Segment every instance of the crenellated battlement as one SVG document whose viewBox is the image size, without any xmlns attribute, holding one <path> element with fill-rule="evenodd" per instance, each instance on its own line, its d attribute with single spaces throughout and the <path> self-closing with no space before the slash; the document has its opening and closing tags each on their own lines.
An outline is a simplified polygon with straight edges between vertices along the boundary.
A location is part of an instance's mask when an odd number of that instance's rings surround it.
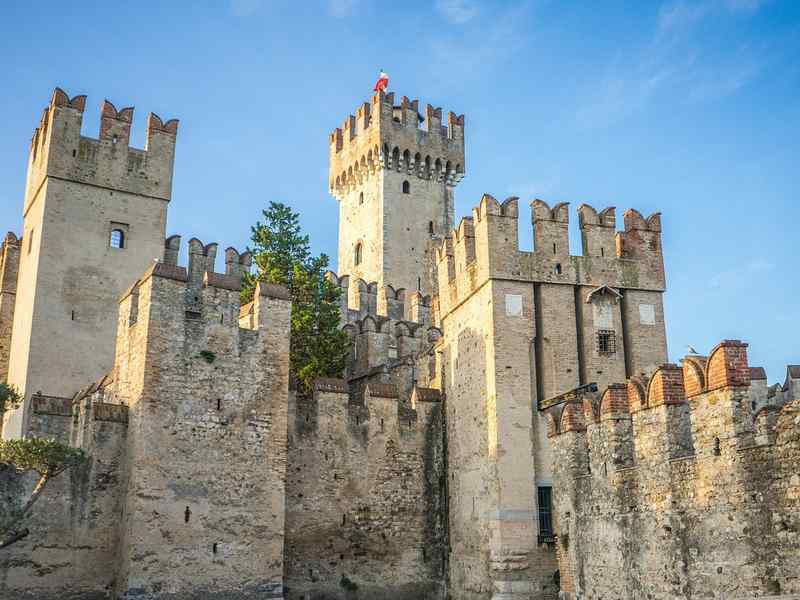
<svg viewBox="0 0 800 600">
<path fill-rule="evenodd" d="M 19 253 L 22 241 L 14 232 L 8 232 L 0 245 L 0 294 L 8 294 L 12 295 L 16 293 L 19 264 Z"/>
<path fill-rule="evenodd" d="M 416 291 L 408 293 L 404 288 L 396 289 L 389 284 L 369 283 L 359 278 L 352 278 L 347 275 L 340 276 L 329 270 L 325 275 L 328 280 L 340 289 L 340 307 L 343 323 L 354 323 L 362 320 L 368 316 L 406 322 L 412 328 L 417 324 L 430 324 L 431 297 Z"/>
<path fill-rule="evenodd" d="M 32 138 L 30 152 L 26 207 L 31 202 L 44 179 L 49 176 L 167 200 L 171 197 L 172 175 L 178 120 L 173 119 L 166 122 L 151 112 L 147 120 L 145 149 L 141 150 L 129 146 L 134 110 L 133 106 L 119 109 L 107 99 L 101 106 L 99 135 L 97 139 L 82 136 L 81 131 L 86 102 L 85 94 L 70 98 L 61 88 L 56 88 Z"/>
<path fill-rule="evenodd" d="M 314 402 L 317 406 L 318 416 L 315 422 L 317 435 L 326 435 L 331 428 L 346 428 L 353 437 L 353 446 L 361 446 L 364 441 L 379 435 L 390 437 L 413 452 L 422 447 L 419 434 L 424 433 L 430 424 L 434 409 L 438 408 L 440 401 L 439 390 L 414 386 L 411 405 L 405 405 L 400 402 L 400 390 L 393 384 L 370 382 L 359 390 L 354 390 L 345 379 L 323 379 L 314 381 Z M 353 391 L 361 391 L 358 401 L 353 402 Z M 328 419 L 333 415 L 337 417 L 332 421 Z"/>
<path fill-rule="evenodd" d="M 374 95 L 371 102 L 362 104 L 353 115 L 349 115 L 341 126 L 330 133 L 330 169 L 329 186 L 331 194 L 340 199 L 380 171 L 393 171 L 426 180 L 441 182 L 453 188 L 465 174 L 464 146 L 464 115 L 449 113 L 447 125 L 442 125 L 442 109 L 427 104 L 424 117 L 419 112 L 419 101 L 402 97 L 399 105 L 394 105 L 394 93 L 380 92 Z"/>
<path fill-rule="evenodd" d="M 725 340 L 715 347 L 708 356 L 689 355 L 683 359 L 682 367 L 672 364 L 661 365 L 648 377 L 633 377 L 625 384 L 612 384 L 600 393 L 594 385 L 584 386 L 546 401 L 544 407 L 548 422 L 548 435 L 555 440 L 556 445 L 583 445 L 588 453 L 607 452 L 607 444 L 593 443 L 592 428 L 605 428 L 604 421 L 627 421 L 631 423 L 629 434 L 624 439 L 616 438 L 616 453 L 628 456 L 631 463 L 649 464 L 667 459 L 668 455 L 654 456 L 646 452 L 656 448 L 650 441 L 661 438 L 667 443 L 661 449 L 669 452 L 671 444 L 684 450 L 682 456 L 698 457 L 742 450 L 774 440 L 778 422 L 784 410 L 794 415 L 792 404 L 800 400 L 796 391 L 800 382 L 800 369 L 788 366 L 786 381 L 767 402 L 759 387 L 766 387 L 766 380 L 751 378 L 751 374 L 760 377 L 764 369 L 748 367 L 746 345 L 738 340 Z M 587 432 L 585 437 L 562 441 L 560 437 L 569 432 L 578 433 Z M 661 411 L 663 418 L 651 418 L 652 411 Z M 753 438 L 754 430 L 759 433 Z"/>
<path fill-rule="evenodd" d="M 326 278 L 339 288 L 343 329 L 350 339 L 350 353 L 347 364 L 346 373 L 353 390 L 350 395 L 363 396 L 368 385 L 392 384 L 398 386 L 401 402 L 406 406 L 410 406 L 413 384 L 430 385 L 435 380 L 437 355 L 431 350 L 441 335 L 441 330 L 431 324 L 431 298 L 418 292 L 407 295 L 404 289 L 395 290 L 391 285 L 381 285 L 328 272 Z"/>
<path fill-rule="evenodd" d="M 570 285 L 593 286 L 603 285 L 618 289 L 630 288 L 663 292 L 665 285 L 660 240 L 661 224 L 659 215 L 655 214 L 645 220 L 635 209 L 625 212 L 625 230 L 616 231 L 615 207 L 610 207 L 599 211 L 584 203 L 578 209 L 583 245 L 583 254 L 575 257 L 569 254 L 568 203 L 560 203 L 551 208 L 545 201 L 537 199 L 531 202 L 534 245 L 533 252 L 520 251 L 518 240 L 518 197 L 509 197 L 502 204 L 486 193 L 470 218 L 466 218 L 440 242 L 437 253 L 440 301 L 446 297 L 446 305 L 453 306 L 468 296 L 489 278 L 496 278 Z"/>
<path fill-rule="evenodd" d="M 165 240 L 165 262 L 155 262 L 123 295 L 121 299 L 118 335 L 137 335 L 130 329 L 145 319 L 159 318 L 183 324 L 183 335 L 194 343 L 206 343 L 208 353 L 245 351 L 256 343 L 253 335 L 268 326 L 270 307 L 274 302 L 289 304 L 289 295 L 284 287 L 259 283 L 253 302 L 240 307 L 239 295 L 242 277 L 251 264 L 250 252 L 240 253 L 230 246 L 226 251 L 226 273 L 215 272 L 217 243 L 205 244 L 196 238 L 189 240 L 189 257 L 188 268 L 176 265 L 180 247 L 180 236 L 175 235 Z"/>
<path fill-rule="evenodd" d="M 224 259 L 225 268 L 224 273 L 215 271 L 216 256 L 219 244 L 213 243 L 205 244 L 197 238 L 191 238 L 188 243 L 188 264 L 187 271 L 189 279 L 195 287 L 201 285 L 208 274 L 211 284 L 234 290 L 240 289 L 242 277 L 249 272 L 252 265 L 252 254 L 248 251 L 241 253 L 235 248 L 229 247 L 225 250 Z M 172 235 L 165 240 L 164 259 L 164 265 L 177 266 L 178 258 L 180 253 L 181 235 Z"/>
<path fill-rule="evenodd" d="M 800 382 L 800 369 L 789 366 L 785 384 L 773 386 L 774 394 L 768 399 L 764 370 L 747 366 L 747 345 L 737 340 L 724 340 L 706 356 L 685 356 L 682 366 L 665 364 L 648 376 L 630 378 L 626 384 L 612 384 L 601 392 L 588 386 L 552 398 L 545 409 L 553 452 L 554 489 L 562 572 L 575 573 L 575 591 L 581 595 L 593 581 L 595 594 L 625 593 L 647 582 L 647 591 L 657 598 L 675 597 L 675 591 L 690 585 L 695 593 L 735 594 L 744 589 L 773 591 L 793 579 L 794 569 L 770 571 L 770 565 L 796 563 L 796 541 L 791 534 L 797 522 L 797 457 L 800 452 L 800 395 L 795 393 Z M 702 558 L 695 561 L 673 560 L 687 547 Z M 602 559 L 593 550 L 598 539 L 604 540 Z M 639 576 L 658 565 L 659 577 Z"/>
</svg>

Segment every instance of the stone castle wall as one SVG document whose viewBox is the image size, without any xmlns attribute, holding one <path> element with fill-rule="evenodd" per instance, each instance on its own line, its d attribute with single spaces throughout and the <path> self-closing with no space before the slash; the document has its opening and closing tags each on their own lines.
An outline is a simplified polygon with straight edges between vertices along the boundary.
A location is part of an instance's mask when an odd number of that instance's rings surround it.
<svg viewBox="0 0 800 600">
<path fill-rule="evenodd" d="M 287 443 L 289 328 L 290 301 L 284 288 L 259 285 L 253 303 L 239 308 L 240 254 L 229 248 L 227 275 L 211 271 L 216 247 L 191 240 L 189 269 L 176 266 L 177 239 L 169 239 L 166 254 L 169 262 L 155 264 L 126 292 L 120 304 L 116 356 L 113 371 L 74 398 L 33 396 L 29 435 L 51 437 L 87 451 L 89 463 L 58 478 L 34 508 L 28 537 L 5 550 L 0 565 L 0 597 L 85 599 L 115 597 L 153 599 L 282 597 Z M 30 494 L 31 480 L 6 471 L 1 475 L 15 493 L 12 502 L 18 505 Z"/>
<path fill-rule="evenodd" d="M 9 415 L 3 434 L 51 437 L 87 451 L 89 462 L 54 481 L 27 521 L 32 533 L 0 554 L 0 598 L 88 600 L 112 597 L 139 600 L 278 598 L 297 600 L 443 599 L 474 600 L 549 600 L 556 597 L 599 598 L 747 597 L 798 593 L 798 437 L 800 367 L 790 367 L 784 386 L 767 387 L 763 370 L 748 368 L 744 344 L 726 341 L 708 357 L 687 356 L 682 370 L 668 364 L 662 295 L 666 286 L 659 217 L 626 210 L 618 232 L 615 209 L 578 208 L 583 254 L 569 255 L 569 206 L 532 202 L 533 252 L 519 251 L 518 201 L 487 196 L 453 231 L 453 190 L 465 173 L 464 118 L 451 113 L 443 127 L 441 109 L 427 105 L 423 118 L 417 102 L 380 91 L 330 135 L 330 190 L 340 203 L 339 263 L 342 324 L 352 343 L 344 379 L 318 380 L 309 398 L 289 388 L 290 301 L 284 289 L 260 284 L 253 302 L 239 306 L 240 276 L 251 267 L 251 253 L 225 249 L 225 273 L 214 272 L 218 246 L 190 239 L 188 268 L 179 267 L 180 237 L 163 238 L 178 123 L 149 115 L 146 150 L 128 147 L 133 109 L 103 105 L 99 140 L 79 135 L 86 97 L 70 98 L 57 88 L 31 143 L 23 238 L 7 235 L 0 258 L 0 373 L 27 394 L 23 409 Z M 0 469 L 0 511 L 13 510 L 28 498 L 35 479 Z M 540 529 L 537 488 L 554 486 L 557 539 Z M 109 248 L 111 227 L 124 231 L 126 248 Z M 117 300 L 124 284 L 147 267 L 146 272 Z M 88 379 L 97 383 L 67 398 Z"/>
<path fill-rule="evenodd" d="M 51 481 L 24 524 L 30 531 L 29 536 L 4 549 L 0 561 L 0 597 L 36 600 L 67 599 L 93 600 L 107 597 L 115 582 L 122 494 L 120 483 L 124 469 L 124 449 L 128 426 L 127 407 L 102 402 L 102 395 L 84 394 L 73 399 L 33 395 L 31 403 L 31 435 L 50 438 L 81 448 L 88 454 L 88 462 L 59 476 Z M 20 474 L 6 467 L 0 474 L 3 501 L 8 503 L 2 511 L 19 509 L 33 491 L 38 475 L 32 473 Z"/>
<path fill-rule="evenodd" d="M 439 391 L 423 387 L 431 382 L 432 347 L 441 332 L 430 324 L 430 297 L 331 273 L 327 277 L 341 289 L 341 317 L 352 346 L 344 380 L 318 380 L 312 398 L 293 392 L 290 396 L 286 518 L 286 576 L 287 598 L 385 598 L 404 599 L 443 598 L 447 562 L 444 427 Z"/>
<path fill-rule="evenodd" d="M 625 385 L 612 385 L 601 393 L 568 394 L 549 409 L 550 433 L 554 448 L 555 502 L 563 589 L 573 598 L 621 599 L 695 597 L 755 598 L 800 593 L 800 479 L 796 467 L 800 452 L 800 394 L 800 369 L 790 366 L 785 385 L 767 391 L 763 370 L 748 368 L 745 343 L 726 340 L 707 357 L 687 356 L 682 367 L 662 365 L 649 380 L 632 379 Z"/>
<path fill-rule="evenodd" d="M 583 385 L 645 371 L 667 358 L 661 294 L 665 286 L 660 242 L 660 218 L 655 215 L 646 220 L 635 211 L 627 211 L 625 229 L 617 233 L 614 208 L 599 213 L 585 204 L 579 209 L 584 255 L 569 256 L 567 205 L 549 206 L 541 200 L 533 201 L 534 252 L 521 252 L 518 246 L 518 206 L 516 197 L 501 203 L 486 195 L 470 218 L 465 218 L 437 249 L 439 293 L 432 305 L 443 334 L 434 351 L 442 356 L 441 385 L 446 396 L 452 556 L 450 574 L 453 593 L 465 598 L 484 598 L 491 594 L 543 598 L 555 594 L 556 556 L 550 538 L 538 529 L 537 487 L 550 487 L 553 482 L 550 445 L 546 437 L 546 424 L 535 409 L 556 395 Z M 604 347 L 599 344 L 601 334 L 611 339 Z"/>
<path fill-rule="evenodd" d="M 389 600 L 439 599 L 444 597 L 444 576 L 447 557 L 442 414 L 438 391 L 416 387 L 409 409 L 402 406 L 395 385 L 368 383 L 361 398 L 352 398 L 351 389 L 344 380 L 319 380 L 312 400 L 298 401 L 289 428 L 289 459 L 286 486 L 286 598 L 294 600 L 382 598 Z"/>
</svg>

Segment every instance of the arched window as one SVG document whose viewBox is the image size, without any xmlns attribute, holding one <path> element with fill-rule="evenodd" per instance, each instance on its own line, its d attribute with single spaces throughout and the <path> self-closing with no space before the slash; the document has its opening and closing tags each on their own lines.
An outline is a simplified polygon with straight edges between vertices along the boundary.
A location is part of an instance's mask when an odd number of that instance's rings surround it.
<svg viewBox="0 0 800 600">
<path fill-rule="evenodd" d="M 125 247 L 125 236 L 124 232 L 120 229 L 112 229 L 110 235 L 109 245 L 113 248 L 121 249 Z"/>
<path fill-rule="evenodd" d="M 360 242 L 356 244 L 354 254 L 354 265 L 360 265 L 362 261 L 362 243 Z"/>
<path fill-rule="evenodd" d="M 410 192 L 410 185 L 409 181 L 405 180 L 402 184 L 402 193 L 407 194 L 411 193 Z"/>
</svg>

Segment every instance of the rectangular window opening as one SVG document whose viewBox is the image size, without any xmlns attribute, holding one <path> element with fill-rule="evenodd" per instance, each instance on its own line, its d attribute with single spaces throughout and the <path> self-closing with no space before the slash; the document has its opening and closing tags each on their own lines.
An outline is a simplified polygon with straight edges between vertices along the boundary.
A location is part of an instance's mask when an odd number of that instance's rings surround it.
<svg viewBox="0 0 800 600">
<path fill-rule="evenodd" d="M 599 330 L 597 333 L 597 351 L 599 354 L 606 355 L 614 354 L 616 351 L 616 338 L 614 330 Z"/>
<path fill-rule="evenodd" d="M 552 488 L 549 486 L 537 486 L 537 498 L 539 530 L 538 539 L 539 543 L 555 543 L 552 516 Z"/>
</svg>

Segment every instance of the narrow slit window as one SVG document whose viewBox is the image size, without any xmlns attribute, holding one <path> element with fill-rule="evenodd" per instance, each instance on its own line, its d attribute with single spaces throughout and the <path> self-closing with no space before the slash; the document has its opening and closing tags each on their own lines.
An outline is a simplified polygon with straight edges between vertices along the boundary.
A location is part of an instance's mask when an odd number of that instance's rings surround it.
<svg viewBox="0 0 800 600">
<path fill-rule="evenodd" d="M 429 221 L 428 226 L 428 233 L 431 235 L 435 234 L 434 233 L 434 225 L 433 221 Z"/>
<path fill-rule="evenodd" d="M 356 246 L 355 248 L 354 255 L 354 265 L 360 265 L 362 261 L 362 254 L 363 252 L 362 247 L 363 249 L 362 243 L 359 242 Z"/>
<path fill-rule="evenodd" d="M 112 229 L 110 235 L 110 239 L 109 243 L 110 247 L 118 249 L 123 249 L 125 246 L 125 236 L 124 232 L 120 229 Z"/>
<path fill-rule="evenodd" d="M 362 192 L 360 192 L 359 197 L 359 204 L 363 204 L 364 202 L 364 193 Z"/>
<path fill-rule="evenodd" d="M 554 533 L 553 529 L 552 512 L 552 488 L 549 486 L 539 486 L 537 489 L 539 533 L 539 537 L 540 543 L 548 538 L 552 538 Z"/>
</svg>

